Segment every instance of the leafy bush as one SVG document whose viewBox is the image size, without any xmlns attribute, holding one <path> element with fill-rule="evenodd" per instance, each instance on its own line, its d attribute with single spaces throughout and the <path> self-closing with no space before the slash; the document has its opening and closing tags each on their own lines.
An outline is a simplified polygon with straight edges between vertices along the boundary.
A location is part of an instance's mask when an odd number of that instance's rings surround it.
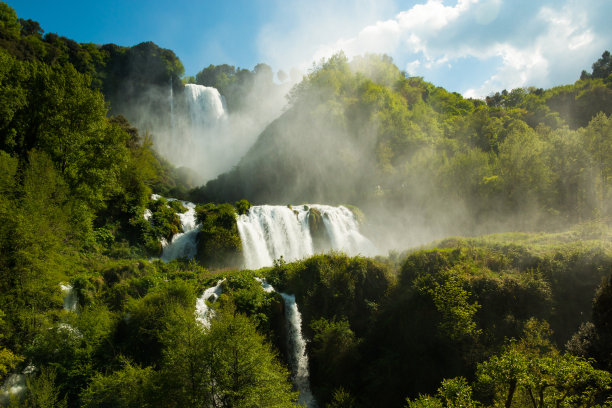
<svg viewBox="0 0 612 408">
<path fill-rule="evenodd" d="M 236 211 L 231 204 L 207 204 L 196 207 L 197 219 L 201 225 L 201 229 L 198 235 L 198 260 L 206 267 L 217 267 L 238 266 L 242 263 L 241 254 L 242 246 L 236 222 Z"/>
</svg>

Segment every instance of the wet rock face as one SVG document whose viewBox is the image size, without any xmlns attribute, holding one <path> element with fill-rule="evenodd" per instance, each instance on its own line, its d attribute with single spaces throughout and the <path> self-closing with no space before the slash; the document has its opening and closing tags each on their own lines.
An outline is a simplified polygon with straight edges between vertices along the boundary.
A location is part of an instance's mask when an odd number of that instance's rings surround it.
<svg viewBox="0 0 612 408">
<path fill-rule="evenodd" d="M 288 342 L 287 335 L 286 336 L 287 331 L 285 327 L 286 322 L 285 315 L 285 305 L 281 296 L 277 293 L 276 293 L 273 301 L 270 306 L 271 312 L 270 324 L 274 337 L 273 341 L 274 343 L 280 351 L 283 357 L 285 362 L 289 362 L 288 350 L 287 346 Z"/>
<path fill-rule="evenodd" d="M 310 208 L 308 216 L 308 223 L 313 243 L 313 248 L 315 252 L 323 252 L 327 248 L 331 247 L 331 240 L 328 232 L 325 226 L 323 218 L 324 217 L 321 213 L 317 208 Z"/>
</svg>

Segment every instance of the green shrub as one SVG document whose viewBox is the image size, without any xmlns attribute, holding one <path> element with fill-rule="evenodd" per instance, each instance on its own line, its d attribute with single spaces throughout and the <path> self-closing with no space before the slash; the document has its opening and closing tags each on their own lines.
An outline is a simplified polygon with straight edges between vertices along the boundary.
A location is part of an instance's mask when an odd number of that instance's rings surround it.
<svg viewBox="0 0 612 408">
<path fill-rule="evenodd" d="M 252 207 L 252 204 L 248 201 L 244 199 L 243 200 L 237 201 L 235 204 L 236 210 L 239 216 L 240 215 L 247 214 L 249 209 Z"/>
<path fill-rule="evenodd" d="M 201 225 L 201 229 L 198 235 L 198 250 L 197 257 L 200 263 L 206 267 L 220 268 L 225 267 L 238 267 L 242 262 L 241 256 L 242 246 L 236 222 L 236 211 L 232 205 L 228 204 L 206 204 L 196 207 L 197 218 Z"/>
</svg>

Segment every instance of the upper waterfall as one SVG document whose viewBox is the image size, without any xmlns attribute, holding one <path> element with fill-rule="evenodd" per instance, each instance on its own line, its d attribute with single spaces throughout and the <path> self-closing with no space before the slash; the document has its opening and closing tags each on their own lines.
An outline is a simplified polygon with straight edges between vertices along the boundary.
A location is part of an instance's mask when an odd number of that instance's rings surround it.
<svg viewBox="0 0 612 408">
<path fill-rule="evenodd" d="M 282 206 L 273 206 L 265 205 L 251 207 L 247 213 L 237 217 L 237 225 L 241 240 L 246 268 L 255 269 L 272 265 L 274 260 L 278 259 L 282 256 L 285 261 L 292 261 L 304 258 L 312 255 L 316 252 L 322 252 L 330 250 L 339 250 L 351 255 L 373 255 L 377 252 L 375 246 L 359 232 L 358 224 L 353 213 L 348 208 L 341 206 L 316 205 L 304 205 L 293 208 Z"/>
<path fill-rule="evenodd" d="M 213 127 L 222 119 L 226 116 L 225 102 L 219 92 L 216 88 L 193 84 L 185 84 L 185 94 L 191 120 L 192 128 L 201 130 Z"/>
</svg>

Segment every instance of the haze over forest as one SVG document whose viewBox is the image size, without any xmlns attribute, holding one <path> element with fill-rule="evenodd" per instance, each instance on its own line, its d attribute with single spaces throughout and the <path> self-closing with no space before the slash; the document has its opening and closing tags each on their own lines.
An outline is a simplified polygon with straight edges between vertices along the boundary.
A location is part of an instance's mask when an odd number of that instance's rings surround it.
<svg viewBox="0 0 612 408">
<path fill-rule="evenodd" d="M 596 18 L 606 5 L 542 4 L 535 18 L 529 14 L 502 39 L 491 26 L 515 18 L 503 1 L 460 1 L 453 3 L 431 0 L 400 12 L 385 2 L 354 22 L 361 30 L 339 17 L 338 37 L 325 38 L 335 6 L 321 9 L 321 31 L 309 42 L 300 36 L 312 21 L 287 30 L 286 38 L 273 37 L 279 28 L 270 22 L 258 39 L 271 59 L 242 69 L 235 64 L 206 62 L 191 76 L 176 52 L 148 40 L 128 46 L 74 40 L 45 30 L 43 25 L 0 1 L 0 384 L 0 406 L 31 407 L 376 407 L 612 407 L 612 60 L 607 26 Z M 434 81 L 445 63 L 484 73 L 459 94 Z M 568 64 L 549 65 L 568 46 Z M 500 57 L 503 64 L 485 69 L 485 62 Z M 576 70 L 565 84 L 558 83 L 569 68 Z M 594 59 L 579 62 L 598 46 Z M 529 29 L 532 39 L 519 35 L 520 28 Z"/>
</svg>

